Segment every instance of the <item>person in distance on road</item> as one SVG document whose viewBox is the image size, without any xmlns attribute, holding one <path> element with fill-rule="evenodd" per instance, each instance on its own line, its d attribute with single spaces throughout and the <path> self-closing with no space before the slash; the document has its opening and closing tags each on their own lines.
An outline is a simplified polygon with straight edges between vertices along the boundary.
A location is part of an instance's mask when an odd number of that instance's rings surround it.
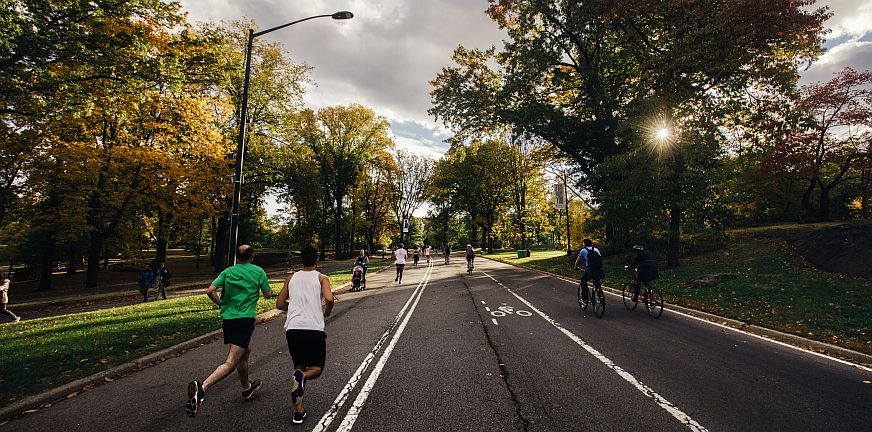
<svg viewBox="0 0 872 432">
<path fill-rule="evenodd" d="M 432 246 L 428 246 L 425 248 L 425 252 L 424 252 L 427 264 L 431 263 L 430 262 L 431 254 L 432 250 Z"/>
<path fill-rule="evenodd" d="M 256 311 L 259 292 L 263 293 L 264 298 L 271 299 L 272 293 L 267 276 L 263 269 L 253 264 L 254 250 L 250 245 L 240 245 L 236 251 L 237 264 L 222 271 L 206 291 L 208 297 L 219 306 L 225 345 L 229 345 L 227 360 L 202 382 L 193 381 L 188 384 L 188 400 L 186 404 L 186 414 L 190 417 L 195 417 L 204 398 L 205 391 L 228 376 L 235 370 L 238 375 L 242 388 L 242 398 L 249 401 L 255 390 L 262 385 L 261 379 L 249 381 L 250 340 L 254 332 Z M 220 298 L 216 291 L 220 287 L 222 291 Z"/>
<path fill-rule="evenodd" d="M 369 260 L 365 250 L 361 249 L 359 252 L 359 256 L 356 258 L 355 265 L 360 265 L 363 270 L 363 279 L 365 284 L 365 281 Z"/>
<path fill-rule="evenodd" d="M 287 315 L 284 327 L 290 355 L 295 368 L 292 375 L 292 385 L 291 398 L 295 408 L 292 421 L 295 424 L 301 424 L 306 416 L 303 399 L 306 382 L 317 378 L 322 374 L 326 359 L 326 337 L 324 319 L 330 316 L 335 301 L 330 287 L 329 278 L 315 270 L 318 256 L 318 250 L 310 246 L 303 249 L 301 256 L 304 268 L 290 276 L 278 295 L 276 308 L 287 311 Z M 323 300 L 326 306 L 322 313 L 321 305 Z"/>
<path fill-rule="evenodd" d="M 153 282 L 156 275 L 152 269 L 150 264 L 146 264 L 145 268 L 140 274 L 138 281 L 138 285 L 140 293 L 144 296 L 142 302 L 148 302 L 148 288 Z"/>
<path fill-rule="evenodd" d="M 588 239 L 583 240 L 584 247 L 580 250 L 575 263 L 575 268 L 579 270 L 580 264 L 584 264 L 584 273 L 581 279 L 581 285 L 587 286 L 587 282 L 591 280 L 598 286 L 601 280 L 605 275 L 603 267 L 602 257 L 600 251 L 593 246 L 592 240 Z M 589 301 L 587 288 L 581 290 L 582 297 L 585 302 Z"/>
<path fill-rule="evenodd" d="M 466 247 L 466 258 L 468 265 L 469 266 L 473 266 L 475 257 L 475 251 L 471 244 L 467 244 Z"/>
<path fill-rule="evenodd" d="M 640 284 L 644 284 L 646 287 L 650 286 L 650 282 L 658 278 L 659 274 L 657 261 L 653 257 L 642 245 L 635 245 L 632 249 L 636 254 L 633 261 L 628 267 L 637 271 L 637 281 L 633 288 L 633 302 L 637 302 L 640 288 Z"/>
<path fill-rule="evenodd" d="M 402 284 L 402 279 L 406 258 L 408 253 L 401 242 L 398 249 L 394 250 L 396 270 L 396 275 L 395 282 Z"/>
<path fill-rule="evenodd" d="M 420 255 L 419 253 L 419 249 L 417 248 L 415 248 L 413 252 L 413 265 L 416 266 L 418 265 Z"/>
</svg>

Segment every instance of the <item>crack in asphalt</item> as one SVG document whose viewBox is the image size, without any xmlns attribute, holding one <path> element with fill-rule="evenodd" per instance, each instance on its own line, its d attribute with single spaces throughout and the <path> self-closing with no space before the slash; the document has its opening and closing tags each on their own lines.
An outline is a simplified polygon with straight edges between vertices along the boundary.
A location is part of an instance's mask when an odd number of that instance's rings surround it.
<svg viewBox="0 0 872 432">
<path fill-rule="evenodd" d="M 470 300 L 479 318 L 479 322 L 481 326 L 491 350 L 494 354 L 496 358 L 500 372 L 500 377 L 509 393 L 512 401 L 515 407 L 516 416 L 522 427 L 521 430 L 528 432 L 532 422 L 523 415 L 521 403 L 512 385 L 509 381 L 509 372 L 503 361 L 500 353 L 492 339 L 488 328 L 485 324 L 479 308 L 475 301 L 469 285 L 465 279 L 461 279 L 469 295 Z"/>
</svg>

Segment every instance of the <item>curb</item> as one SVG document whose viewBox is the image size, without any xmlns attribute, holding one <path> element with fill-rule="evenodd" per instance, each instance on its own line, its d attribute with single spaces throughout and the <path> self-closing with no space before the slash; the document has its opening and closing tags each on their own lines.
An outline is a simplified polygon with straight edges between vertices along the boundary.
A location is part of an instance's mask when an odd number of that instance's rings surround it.
<svg viewBox="0 0 872 432">
<path fill-rule="evenodd" d="M 0 427 L 15 418 L 35 412 L 42 408 L 47 408 L 60 401 L 74 397 L 83 391 L 87 391 L 101 384 L 111 382 L 130 373 L 149 367 L 181 354 L 187 351 L 212 342 L 221 336 L 223 330 L 217 330 L 180 343 L 176 345 L 94 374 L 27 398 L 0 409 Z M 257 324 L 273 319 L 284 312 L 274 309 L 257 315 L 255 319 Z"/>
<path fill-rule="evenodd" d="M 813 353 L 824 354 L 853 363 L 860 367 L 872 367 L 872 355 L 867 354 L 819 341 L 814 340 L 745 322 L 669 303 L 664 309 L 674 311 L 718 325 L 725 326 L 752 334 L 760 337 L 789 345 Z M 513 266 L 532 272 L 552 277 L 575 284 L 579 282 L 557 274 L 495 259 L 483 256 L 489 260 Z M 621 290 L 603 286 L 603 290 L 621 296 Z"/>
</svg>

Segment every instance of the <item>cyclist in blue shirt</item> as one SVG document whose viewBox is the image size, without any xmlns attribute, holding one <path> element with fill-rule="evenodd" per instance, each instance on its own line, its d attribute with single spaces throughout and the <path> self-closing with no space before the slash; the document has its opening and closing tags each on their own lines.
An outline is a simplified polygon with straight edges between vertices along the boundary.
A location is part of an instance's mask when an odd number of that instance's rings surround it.
<svg viewBox="0 0 872 432">
<path fill-rule="evenodd" d="M 593 247 L 593 242 L 589 239 L 583 239 L 584 247 L 580 250 L 575 263 L 575 268 L 579 269 L 582 262 L 584 266 L 584 273 L 581 280 L 581 284 L 586 286 L 587 282 L 592 280 L 596 286 L 599 286 L 600 282 L 605 276 L 601 252 L 597 248 Z M 589 301 L 587 288 L 580 291 L 584 302 Z"/>
</svg>

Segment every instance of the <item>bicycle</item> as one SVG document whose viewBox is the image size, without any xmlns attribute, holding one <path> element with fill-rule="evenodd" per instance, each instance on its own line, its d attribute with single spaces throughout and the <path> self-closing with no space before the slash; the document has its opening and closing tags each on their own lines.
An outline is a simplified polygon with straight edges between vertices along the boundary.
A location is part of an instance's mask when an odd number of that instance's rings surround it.
<svg viewBox="0 0 872 432">
<path fill-rule="evenodd" d="M 601 279 L 591 279 L 592 287 L 588 287 L 586 283 L 585 284 L 579 283 L 577 295 L 577 300 L 581 310 L 587 310 L 588 305 L 592 303 L 594 315 L 598 318 L 602 318 L 604 314 L 605 304 L 605 300 L 604 293 L 601 286 Z M 582 289 L 588 289 L 588 301 L 584 300 Z M 576 268 L 577 272 L 582 269 Z"/>
<path fill-rule="evenodd" d="M 648 315 L 652 318 L 659 318 L 662 314 L 664 305 L 662 295 L 658 289 L 648 284 L 642 283 L 638 279 L 638 272 L 634 269 L 630 269 L 629 266 L 625 266 L 625 269 L 634 273 L 631 282 L 624 284 L 622 291 L 623 302 L 627 310 L 634 310 L 640 301 L 645 304 Z M 633 302 L 633 287 L 640 283 L 644 289 L 639 295 L 638 301 Z"/>
<path fill-rule="evenodd" d="M 474 256 L 471 260 L 470 257 L 467 257 L 467 273 L 470 274 L 471 274 L 474 268 L 473 262 L 474 258 Z"/>
<path fill-rule="evenodd" d="M 450 259 L 450 255 L 449 254 L 445 254 L 444 257 L 444 262 L 446 265 L 449 264 Z"/>
</svg>

